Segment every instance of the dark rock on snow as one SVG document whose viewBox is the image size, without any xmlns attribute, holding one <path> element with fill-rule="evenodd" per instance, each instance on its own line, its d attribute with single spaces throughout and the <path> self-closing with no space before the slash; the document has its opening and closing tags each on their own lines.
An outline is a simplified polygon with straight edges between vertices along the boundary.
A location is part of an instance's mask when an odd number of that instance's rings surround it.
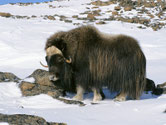
<svg viewBox="0 0 166 125">
<path fill-rule="evenodd" d="M 19 78 L 15 75 L 12 73 L 4 72 L 0 72 L 0 82 L 17 82 L 21 79 Z"/>
<path fill-rule="evenodd" d="M 147 84 L 146 83 L 145 91 L 154 91 L 155 87 L 155 84 L 153 80 L 147 78 L 146 80 Z"/>
<path fill-rule="evenodd" d="M 12 125 L 68 125 L 64 123 L 60 123 L 48 122 L 44 119 L 40 117 L 31 115 L 19 114 L 10 115 L 0 114 L 0 122 L 6 122 Z"/>
<path fill-rule="evenodd" d="M 150 79 L 147 78 L 146 81 L 147 83 L 145 89 L 146 92 L 151 91 L 152 91 L 152 94 L 157 95 L 166 94 L 166 89 L 165 86 L 166 88 L 166 83 L 160 84 L 158 84 L 156 88 L 154 81 Z"/>
</svg>

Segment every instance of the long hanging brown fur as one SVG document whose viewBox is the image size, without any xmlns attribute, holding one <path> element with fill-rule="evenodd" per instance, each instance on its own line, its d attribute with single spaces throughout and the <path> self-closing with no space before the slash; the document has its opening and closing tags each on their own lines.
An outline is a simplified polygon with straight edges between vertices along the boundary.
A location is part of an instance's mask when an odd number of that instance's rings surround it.
<svg viewBox="0 0 166 125">
<path fill-rule="evenodd" d="M 112 91 L 123 92 L 134 99 L 139 98 L 143 91 L 146 84 L 146 59 L 137 41 L 133 38 L 129 36 L 123 35 L 106 35 L 98 31 L 95 27 L 91 26 L 83 26 L 70 30 L 66 32 L 58 32 L 53 35 L 47 40 L 45 48 L 47 50 L 48 47 L 55 46 L 60 50 L 61 50 L 65 58 L 72 58 L 72 65 L 71 63 L 72 70 L 72 75 L 67 71 L 64 78 L 68 76 L 72 77 L 73 81 L 76 86 L 79 85 L 83 87 L 84 89 L 95 88 L 101 89 L 103 86 L 107 86 Z"/>
</svg>

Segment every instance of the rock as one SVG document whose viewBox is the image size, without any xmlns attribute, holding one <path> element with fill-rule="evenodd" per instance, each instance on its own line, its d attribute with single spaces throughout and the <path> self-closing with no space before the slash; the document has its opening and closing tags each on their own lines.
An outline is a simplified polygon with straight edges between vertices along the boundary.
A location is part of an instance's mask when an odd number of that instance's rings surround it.
<svg viewBox="0 0 166 125">
<path fill-rule="evenodd" d="M 133 23 L 135 21 L 131 18 L 128 18 L 118 17 L 117 20 L 130 23 Z"/>
<path fill-rule="evenodd" d="M 98 21 L 100 22 L 96 22 L 97 25 L 106 24 L 106 22 L 102 21 Z"/>
<path fill-rule="evenodd" d="M 13 18 L 22 19 L 26 19 L 24 18 L 28 19 L 31 17 L 26 16 L 14 15 L 13 14 Z"/>
<path fill-rule="evenodd" d="M 68 23 L 72 23 L 72 20 L 69 20 L 65 19 L 64 22 Z"/>
<path fill-rule="evenodd" d="M 78 18 L 78 15 L 73 15 L 72 18 Z"/>
<path fill-rule="evenodd" d="M 118 12 L 117 11 L 113 11 L 112 14 L 113 15 L 118 15 Z"/>
<path fill-rule="evenodd" d="M 156 88 L 154 81 L 150 79 L 147 78 L 146 81 L 147 83 L 144 91 L 148 92 L 146 91 L 152 91 L 152 94 L 157 95 L 158 95 L 158 96 L 162 94 L 166 94 L 166 87 L 165 89 L 166 85 L 166 82 L 162 84 L 158 84 Z"/>
<path fill-rule="evenodd" d="M 61 22 L 62 21 L 63 21 L 67 19 L 67 17 L 62 15 L 59 16 Z"/>
<path fill-rule="evenodd" d="M 62 101 L 67 104 L 76 104 L 80 106 L 85 106 L 87 104 L 82 103 L 84 102 L 74 100 L 70 100 L 62 98 L 56 98 L 61 101 Z"/>
<path fill-rule="evenodd" d="M 155 88 L 153 92 L 151 93 L 155 95 L 160 95 L 164 93 L 164 89 L 162 88 Z"/>
<path fill-rule="evenodd" d="M 38 69 L 36 70 L 29 76 L 26 78 L 31 78 L 31 77 L 35 79 L 35 82 L 33 83 L 28 82 L 24 81 L 21 82 L 19 86 L 22 92 L 23 96 L 32 96 L 42 94 L 47 94 L 53 97 L 54 98 L 58 98 L 60 96 L 64 96 L 64 90 L 55 85 L 49 80 L 48 75 L 49 75 L 48 71 L 42 70 L 43 69 Z"/>
<path fill-rule="evenodd" d="M 64 89 L 59 87 L 58 85 L 61 83 L 57 82 L 56 83 L 56 84 L 53 83 L 49 81 L 48 76 L 49 75 L 48 71 L 42 70 L 43 69 L 39 69 L 35 70 L 30 76 L 27 77 L 29 78 L 33 77 L 35 80 L 34 84 L 29 82 L 23 81 L 19 84 L 19 86 L 24 97 L 25 96 L 33 96 L 41 94 L 46 94 L 54 98 L 64 102 L 64 103 L 71 104 L 77 104 L 81 106 L 82 106 L 86 105 L 82 102 L 73 100 L 69 100 L 61 98 L 59 98 L 65 96 L 65 94 L 66 94 Z"/>
<path fill-rule="evenodd" d="M 96 19 L 94 15 L 91 13 L 90 12 L 87 16 L 87 19 L 91 20 L 95 20 Z"/>
<path fill-rule="evenodd" d="M 50 5 L 49 4 L 49 8 L 56 8 L 56 6 Z"/>
<path fill-rule="evenodd" d="M 146 29 L 146 27 L 140 26 L 137 27 L 141 29 Z"/>
<path fill-rule="evenodd" d="M 126 11 L 131 11 L 132 9 L 132 7 L 128 6 L 123 9 Z"/>
<path fill-rule="evenodd" d="M 13 16 L 9 13 L 0 12 L 0 16 L 4 17 L 8 17 L 6 18 Z"/>
<path fill-rule="evenodd" d="M 58 98 L 59 96 L 63 96 L 65 95 L 64 90 L 59 88 L 60 87 L 52 86 L 48 86 L 40 85 L 35 83 L 31 83 L 23 81 L 19 86 L 24 97 L 25 96 L 33 96 L 41 94 L 47 94 L 53 97 L 54 98 Z"/>
<path fill-rule="evenodd" d="M 121 8 L 120 6 L 116 6 L 115 5 L 114 10 L 118 11 L 122 9 Z"/>
<path fill-rule="evenodd" d="M 15 82 L 17 82 L 21 79 L 19 78 L 15 75 L 13 73 L 5 72 L 0 72 L 0 82 L 12 82 L 10 81 Z"/>
<path fill-rule="evenodd" d="M 106 2 L 98 0 L 99 1 L 91 2 L 92 5 L 99 6 L 107 6 L 114 3 L 115 2 L 110 1 L 106 1 Z"/>
<path fill-rule="evenodd" d="M 157 5 L 153 2 L 146 2 L 145 1 L 144 6 L 148 8 L 152 8 L 156 6 Z"/>
<path fill-rule="evenodd" d="M 33 15 L 32 14 L 31 18 L 37 18 L 37 16 Z"/>
<path fill-rule="evenodd" d="M 40 84 L 38 85 L 50 86 L 54 86 L 54 84 L 49 80 L 48 75 L 49 77 L 49 72 L 41 69 L 39 69 L 35 70 L 29 77 L 28 75 L 28 78 L 33 77 L 35 79 L 35 83 Z"/>
<path fill-rule="evenodd" d="M 146 24 L 144 25 L 149 24 L 150 20 L 148 19 L 140 18 L 139 21 L 140 24 Z"/>
<path fill-rule="evenodd" d="M 137 0 L 137 4 L 139 8 L 140 7 L 142 3 L 142 0 Z"/>
<path fill-rule="evenodd" d="M 166 81 L 165 83 L 159 84 L 158 83 L 157 87 L 153 92 L 153 94 L 157 95 L 166 94 Z"/>
<path fill-rule="evenodd" d="M 35 84 L 28 82 L 23 81 L 20 86 L 21 90 L 24 91 L 33 89 L 35 86 Z"/>
<path fill-rule="evenodd" d="M 155 17 L 153 14 L 148 14 L 148 15 L 151 19 Z"/>
<path fill-rule="evenodd" d="M 54 16 L 48 16 L 46 17 L 50 20 L 56 20 Z"/>
<path fill-rule="evenodd" d="M 155 87 L 155 84 L 153 80 L 146 78 L 146 86 L 144 91 L 154 91 Z"/>
<path fill-rule="evenodd" d="M 100 9 L 92 11 L 92 14 L 95 16 L 100 16 L 101 14 L 100 15 L 101 10 Z"/>
<path fill-rule="evenodd" d="M 166 87 L 166 82 L 165 82 L 161 84 L 159 84 L 158 83 L 157 88 L 162 88 Z"/>
<path fill-rule="evenodd" d="M 50 122 L 50 123 L 46 121 L 46 120 L 41 117 L 30 115 L 22 114 L 18 114 L 10 115 L 0 114 L 0 122 L 6 122 L 13 125 L 68 125 L 65 123 L 60 123 Z"/>
<path fill-rule="evenodd" d="M 159 25 L 158 24 L 155 24 L 151 25 L 151 26 L 154 31 L 157 31 L 159 29 Z"/>
<path fill-rule="evenodd" d="M 92 9 L 96 9 L 100 7 L 99 6 L 96 6 L 92 7 Z"/>
</svg>

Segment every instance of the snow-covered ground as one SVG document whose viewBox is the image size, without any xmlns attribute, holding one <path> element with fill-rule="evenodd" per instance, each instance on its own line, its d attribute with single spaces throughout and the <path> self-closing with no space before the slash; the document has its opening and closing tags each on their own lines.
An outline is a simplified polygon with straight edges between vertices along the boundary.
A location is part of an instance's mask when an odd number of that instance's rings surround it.
<svg viewBox="0 0 166 125">
<path fill-rule="evenodd" d="M 36 115 L 43 117 L 48 121 L 59 122 L 64 122 L 70 125 L 102 125 L 100 124 L 109 125 L 159 125 L 166 125 L 166 116 L 163 112 L 166 108 L 166 95 L 159 96 L 159 97 L 148 94 L 143 94 L 140 100 L 135 101 L 131 100 L 124 102 L 115 102 L 112 100 L 113 96 L 105 90 L 106 98 L 97 105 L 91 105 L 92 98 L 92 94 L 85 95 L 85 102 L 87 105 L 83 107 L 79 107 L 78 105 L 71 105 L 65 104 L 47 95 L 40 95 L 32 97 L 22 97 L 21 92 L 16 83 L 11 82 L 7 83 L 0 83 L 0 113 L 11 114 L 15 114 L 22 113 Z M 77 27 L 71 23 L 67 23 L 57 20 L 51 21 L 42 19 L 39 15 L 59 13 L 60 15 L 65 14 L 71 17 L 71 14 L 83 12 L 86 9 L 85 4 L 91 0 L 84 1 L 82 0 L 75 0 L 71 1 L 63 1 L 62 3 L 65 8 L 60 8 L 50 9 L 47 4 L 29 5 L 28 7 L 24 7 L 16 5 L 0 5 L 0 12 L 10 12 L 11 14 L 28 15 L 38 15 L 40 18 L 30 19 L 16 19 L 0 17 L 0 72 L 11 72 L 15 74 L 20 78 L 24 78 L 31 74 L 36 68 L 42 68 L 39 63 L 39 61 L 44 62 L 45 53 L 44 50 L 44 46 L 47 38 L 55 32 L 62 30 L 66 31 L 71 29 Z M 142 29 L 138 29 L 136 24 L 132 24 L 112 21 L 102 25 L 98 25 L 91 23 L 97 27 L 102 32 L 114 34 L 121 34 L 119 33 L 130 35 L 138 40 L 144 52 L 147 59 L 147 77 L 153 80 L 156 84 L 166 82 L 166 36 L 165 38 L 166 31 L 166 27 L 158 31 L 154 31 L 150 28 Z M 61 3 L 54 2 L 50 3 L 60 6 Z"/>
</svg>

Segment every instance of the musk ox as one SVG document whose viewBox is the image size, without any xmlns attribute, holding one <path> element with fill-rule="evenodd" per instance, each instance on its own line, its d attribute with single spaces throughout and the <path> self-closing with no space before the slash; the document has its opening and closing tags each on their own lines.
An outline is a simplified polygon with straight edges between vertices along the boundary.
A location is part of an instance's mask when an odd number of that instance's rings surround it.
<svg viewBox="0 0 166 125">
<path fill-rule="evenodd" d="M 87 90 L 92 90 L 94 94 L 93 100 L 94 102 L 102 100 L 101 92 L 102 86 L 107 86 L 111 92 L 115 91 L 119 93 L 114 100 L 119 101 L 125 101 L 127 96 L 133 99 L 138 99 L 142 93 L 146 84 L 146 60 L 144 55 L 137 41 L 133 38 L 129 36 L 123 35 L 107 35 L 100 32 L 93 26 L 82 26 L 77 28 L 70 30 L 66 32 L 58 32 L 53 35 L 47 40 L 45 48 L 46 52 L 46 60 L 48 65 L 50 76 L 50 81 L 61 81 L 62 86 L 71 89 L 76 89 L 76 96 L 72 97 L 76 100 L 83 100 L 83 93 Z"/>
</svg>

